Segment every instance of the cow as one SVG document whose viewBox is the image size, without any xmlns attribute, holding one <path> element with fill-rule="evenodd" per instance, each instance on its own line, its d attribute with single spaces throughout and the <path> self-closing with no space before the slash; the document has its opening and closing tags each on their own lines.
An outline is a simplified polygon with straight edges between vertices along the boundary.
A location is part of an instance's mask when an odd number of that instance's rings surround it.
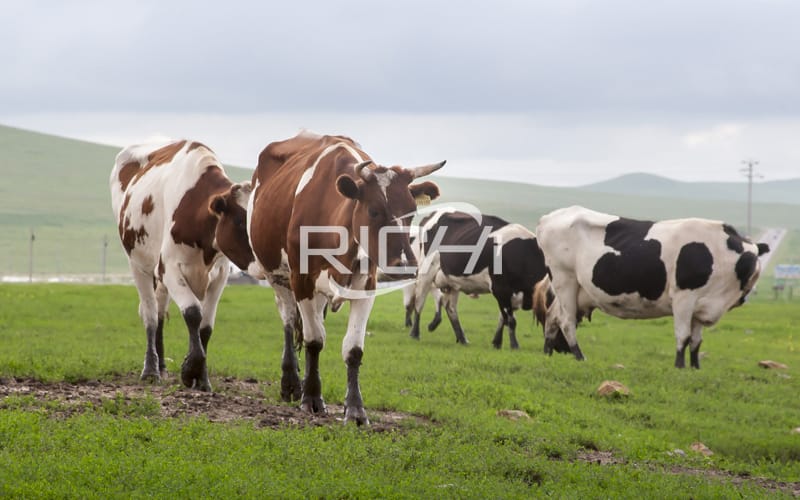
<svg viewBox="0 0 800 500">
<path fill-rule="evenodd" d="M 413 184 L 414 180 L 435 172 L 443 166 L 443 162 L 412 168 L 377 166 L 355 141 L 345 136 L 321 136 L 304 130 L 295 137 L 269 144 L 261 153 L 252 179 L 253 191 L 248 207 L 248 232 L 255 257 L 273 288 L 283 324 L 284 346 L 282 359 L 281 398 L 286 401 L 300 400 L 301 409 L 314 414 L 326 412 L 319 370 L 319 356 L 326 339 L 323 314 L 328 302 L 334 310 L 346 300 L 350 303 L 348 324 L 342 345 L 342 354 L 347 370 L 347 390 L 345 398 L 345 422 L 368 424 L 359 384 L 359 368 L 362 361 L 367 321 L 374 301 L 377 269 L 380 264 L 387 276 L 412 278 L 416 262 L 410 247 L 408 228 L 416 210 L 415 198 L 425 196 L 436 198 L 439 194 L 438 185 L 429 181 Z M 301 335 L 305 354 L 305 376 L 301 384 L 294 335 Z"/>
<path fill-rule="evenodd" d="M 531 310 L 534 285 L 546 275 L 544 258 L 533 233 L 521 225 L 508 222 L 497 216 L 444 209 L 436 212 L 423 223 L 420 230 L 424 248 L 424 259 L 419 267 L 414 318 L 410 332 L 412 338 L 419 339 L 419 319 L 426 295 L 432 286 L 442 290 L 444 307 L 453 328 L 457 343 L 467 345 L 468 341 L 458 318 L 457 307 L 459 293 L 476 294 L 492 293 L 501 311 L 492 344 L 496 348 L 501 348 L 504 328 L 508 327 L 510 348 L 517 349 L 515 309 Z"/>
<path fill-rule="evenodd" d="M 554 210 L 540 218 L 536 232 L 550 272 L 554 299 L 548 309 L 538 312 L 545 315 L 544 351 L 550 355 L 561 334 L 577 360 L 584 359 L 575 335 L 577 321 L 597 308 L 610 315 L 626 319 L 637 319 L 673 316 L 676 347 L 675 367 L 685 368 L 685 349 L 690 346 L 691 367 L 699 369 L 699 354 L 703 327 L 716 324 L 725 312 L 743 303 L 760 275 L 759 256 L 769 252 L 769 246 L 763 243 L 755 244 L 738 234 L 733 227 L 720 221 L 692 218 L 654 222 L 609 215 L 578 206 Z"/>
<path fill-rule="evenodd" d="M 178 305 L 189 332 L 189 349 L 180 369 L 183 384 L 204 391 L 211 391 L 206 362 L 208 345 L 214 325 L 217 305 L 229 272 L 229 260 L 242 269 L 248 269 L 254 261 L 246 230 L 246 208 L 251 183 L 234 183 L 227 176 L 219 160 L 209 148 L 198 142 L 181 140 L 162 144 L 146 144 L 126 147 L 117 155 L 110 177 L 112 211 L 117 220 L 120 239 L 127 256 L 140 301 L 139 314 L 145 327 L 147 343 L 141 380 L 159 382 L 166 373 L 163 339 L 164 318 L 170 298 Z"/>
</svg>

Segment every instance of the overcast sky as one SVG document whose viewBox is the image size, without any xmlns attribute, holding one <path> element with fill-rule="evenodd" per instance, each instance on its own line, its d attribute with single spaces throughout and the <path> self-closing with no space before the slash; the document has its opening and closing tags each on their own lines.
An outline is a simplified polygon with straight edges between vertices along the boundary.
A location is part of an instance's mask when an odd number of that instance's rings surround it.
<svg viewBox="0 0 800 500">
<path fill-rule="evenodd" d="M 579 185 L 630 172 L 650 172 L 682 180 L 742 181 L 741 160 L 756 159 L 765 181 L 800 176 L 800 1 L 709 1 L 433 1 L 221 2 L 149 0 L 130 2 L 4 0 L 0 28 L 0 123 L 120 146 L 161 136 L 197 138 L 212 147 L 225 163 L 252 167 L 260 150 L 271 141 L 292 136 L 301 128 L 353 136 L 378 163 L 410 165 L 448 159 L 443 175 L 496 178 L 554 185 Z"/>
</svg>

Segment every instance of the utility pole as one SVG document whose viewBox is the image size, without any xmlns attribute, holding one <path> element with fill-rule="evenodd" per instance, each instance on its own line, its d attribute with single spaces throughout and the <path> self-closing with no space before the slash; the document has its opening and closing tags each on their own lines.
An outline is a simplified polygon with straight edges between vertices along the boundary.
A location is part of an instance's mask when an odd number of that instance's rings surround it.
<svg viewBox="0 0 800 500">
<path fill-rule="evenodd" d="M 754 173 L 753 168 L 760 163 L 754 160 L 745 160 L 741 162 L 747 166 L 739 170 L 748 178 L 747 216 L 747 236 L 751 238 L 752 232 L 752 183 L 754 177 L 760 178 L 764 177 L 759 174 Z"/>
</svg>

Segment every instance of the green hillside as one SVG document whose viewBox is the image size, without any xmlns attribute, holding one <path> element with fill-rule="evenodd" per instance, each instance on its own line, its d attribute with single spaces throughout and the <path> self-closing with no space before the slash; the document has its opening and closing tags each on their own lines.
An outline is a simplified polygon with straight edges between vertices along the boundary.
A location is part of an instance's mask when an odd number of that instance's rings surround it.
<svg viewBox="0 0 800 500">
<path fill-rule="evenodd" d="M 559 188 L 517 183 L 438 177 L 436 181 L 441 185 L 443 201 L 468 201 L 488 213 L 498 214 L 533 228 L 541 215 L 557 208 L 572 205 L 582 205 L 599 211 L 636 218 L 657 219 L 700 217 L 727 221 L 745 232 L 746 228 L 746 203 L 737 201 L 709 199 L 700 196 L 690 199 L 643 193 L 636 189 L 631 189 L 629 194 L 620 194 L 588 191 L 582 188 Z M 780 227 L 800 229 L 800 209 L 798 205 L 782 203 L 754 203 L 752 219 L 755 234 L 758 228 L 769 227 Z"/>
<path fill-rule="evenodd" d="M 746 202 L 747 196 L 747 182 L 683 182 L 656 175 L 641 173 L 631 173 L 605 181 L 580 187 L 586 191 L 621 194 L 634 193 L 647 196 L 652 195 L 666 197 L 698 199 L 707 199 Z M 753 202 L 762 203 L 775 203 L 800 204 L 800 178 L 761 182 L 753 182 Z"/>
<path fill-rule="evenodd" d="M 108 180 L 115 157 L 120 148 L 79 141 L 7 127 L 0 125 L 0 171 L 3 175 L 0 181 L 0 275 L 28 275 L 30 230 L 36 235 L 33 244 L 34 274 L 38 276 L 50 274 L 100 274 L 102 270 L 103 240 L 108 238 L 107 267 L 108 273 L 127 273 L 127 261 L 120 245 L 115 221 L 111 212 Z M 236 180 L 249 179 L 252 171 L 227 167 L 228 174 Z"/>
<path fill-rule="evenodd" d="M 40 278 L 51 275 L 88 274 L 98 275 L 102 272 L 103 242 L 107 237 L 107 274 L 128 275 L 127 261 L 118 239 L 116 224 L 111 213 L 108 179 L 118 148 L 0 126 L 0 196 L 0 276 L 28 276 L 30 231 L 34 232 L 33 252 L 34 276 Z M 438 177 L 444 201 L 472 203 L 485 212 L 500 215 L 534 229 L 541 214 L 563 206 L 578 204 L 602 211 L 634 217 L 657 219 L 695 216 L 726 220 L 744 231 L 746 223 L 745 205 L 740 201 L 712 199 L 701 195 L 691 198 L 680 198 L 672 188 L 650 193 L 636 185 L 629 186 L 625 192 L 637 195 L 600 192 L 585 188 L 558 188 L 506 182 Z M 797 204 L 756 203 L 753 212 L 753 223 L 756 228 L 774 226 L 794 229 L 792 241 L 800 241 L 800 209 Z M 250 178 L 251 170 L 225 166 L 228 173 L 236 182 Z M 694 184 L 681 183 L 693 188 Z"/>
</svg>

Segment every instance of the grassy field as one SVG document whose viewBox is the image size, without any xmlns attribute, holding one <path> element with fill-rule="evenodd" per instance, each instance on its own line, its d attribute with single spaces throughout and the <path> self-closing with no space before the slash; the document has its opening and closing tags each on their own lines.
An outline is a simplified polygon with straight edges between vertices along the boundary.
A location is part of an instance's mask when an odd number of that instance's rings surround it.
<svg viewBox="0 0 800 500">
<path fill-rule="evenodd" d="M 672 320 L 620 321 L 598 313 L 577 332 L 588 361 L 579 363 L 566 356 L 543 356 L 541 335 L 529 315 L 518 315 L 521 350 L 494 350 L 490 344 L 497 312 L 490 297 L 461 301 L 461 316 L 471 345 L 457 346 L 448 324 L 414 342 L 407 337 L 398 293 L 379 297 L 369 323 L 361 383 L 368 414 L 376 422 L 378 410 L 392 410 L 418 416 L 385 433 L 338 424 L 258 428 L 251 419 L 220 423 L 203 418 L 166 418 L 148 386 L 133 397 L 116 396 L 95 404 L 44 400 L 32 395 L 10 395 L 0 401 L 0 497 L 168 497 L 395 498 L 526 498 L 534 497 L 715 498 L 778 496 L 800 487 L 800 435 L 790 433 L 800 425 L 800 308 L 796 302 L 772 301 L 765 293 L 730 313 L 704 336 L 702 370 L 675 370 Z M 145 342 L 133 286 L 0 285 L 0 377 L 81 383 L 130 379 L 140 370 Z M 212 384 L 219 388 L 227 378 L 258 380 L 263 404 L 279 405 L 281 332 L 270 289 L 231 286 L 224 292 L 209 355 Z M 324 399 L 330 404 L 342 404 L 346 370 L 339 354 L 347 307 L 328 317 L 328 343 L 320 358 Z M 184 326 L 174 306 L 164 341 L 169 371 L 177 373 L 187 345 Z M 606 379 L 619 380 L 631 389 L 630 397 L 603 399 L 594 390 Z M 764 358 L 788 364 L 787 370 L 764 370 L 756 364 Z M 497 414 L 502 410 L 522 410 L 531 417 L 514 421 Z M 689 449 L 698 440 L 715 452 L 707 458 Z M 169 392 L 192 392 L 175 386 Z"/>
<path fill-rule="evenodd" d="M 57 137 L 8 127 L 0 126 L 0 170 L 3 174 L 0 184 L 0 275 L 28 276 L 30 236 L 33 229 L 33 273 L 36 278 L 43 279 L 55 275 L 99 275 L 103 269 L 102 262 L 105 248 L 107 274 L 128 276 L 128 267 L 119 239 L 115 220 L 111 213 L 108 179 L 118 148 Z M 653 183 L 652 177 L 632 176 L 580 189 L 544 187 L 530 184 L 438 177 L 443 194 L 442 201 L 471 203 L 487 213 L 497 214 L 534 229 L 541 215 L 559 207 L 578 204 L 602 211 L 637 218 L 661 219 L 693 216 L 720 219 L 733 224 L 743 231 L 746 221 L 745 207 L 736 191 L 736 184 Z M 797 215 L 800 197 L 791 197 L 793 181 L 771 187 L 771 198 L 756 188 L 756 194 L 774 202 L 753 204 L 753 224 L 756 228 L 782 227 L 800 230 L 800 219 Z M 252 174 L 250 170 L 226 166 L 226 171 L 236 181 L 248 180 Z M 733 199 L 712 199 L 702 193 L 716 192 Z M 536 183 L 536 173 L 532 172 L 525 182 Z M 685 199 L 685 193 L 696 193 L 695 199 Z M 744 192 L 744 184 L 738 184 L 739 191 Z"/>
</svg>

